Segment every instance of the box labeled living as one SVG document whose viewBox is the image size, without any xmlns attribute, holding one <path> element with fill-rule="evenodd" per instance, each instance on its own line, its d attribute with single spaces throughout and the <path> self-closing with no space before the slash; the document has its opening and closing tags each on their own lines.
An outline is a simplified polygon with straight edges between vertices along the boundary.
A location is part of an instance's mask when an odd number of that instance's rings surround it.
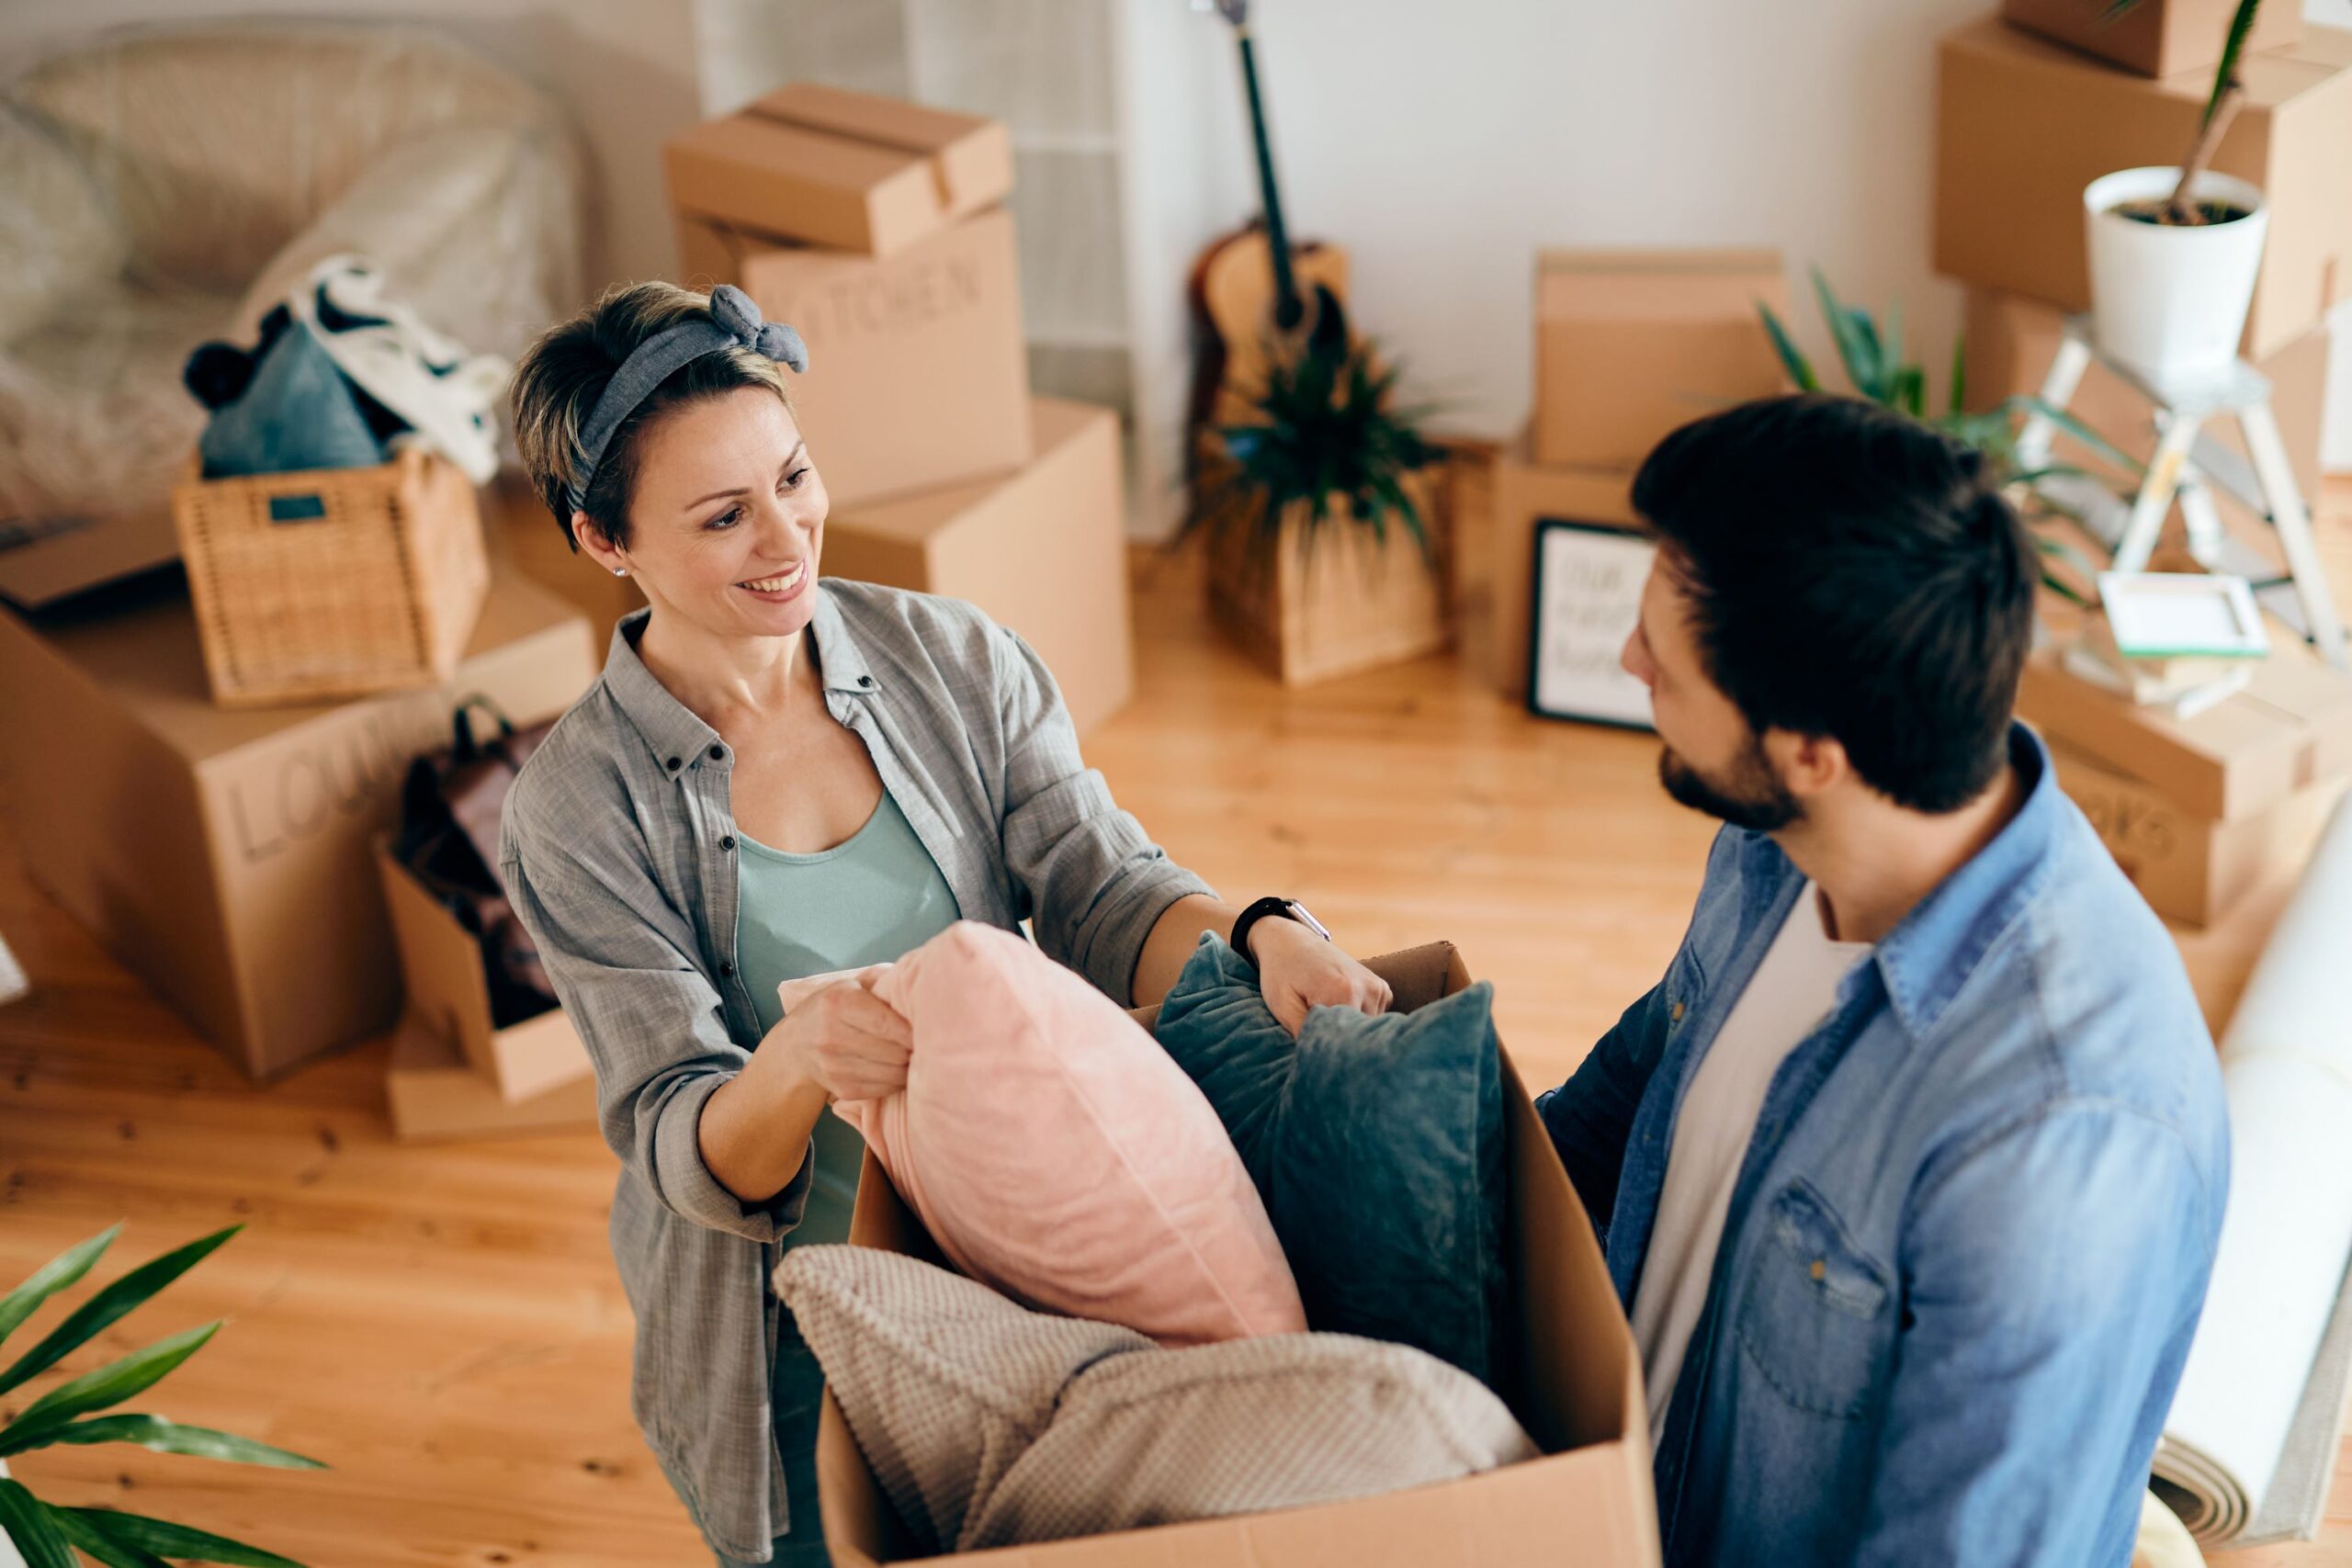
<svg viewBox="0 0 2352 1568">
<path fill-rule="evenodd" d="M 700 289 L 726 281 L 745 289 L 767 320 L 789 321 L 808 347 L 808 369 L 791 378 L 798 425 L 836 509 L 1019 468 L 1033 454 L 1027 360 L 1023 333 L 1015 236 L 1012 216 L 998 209 L 946 227 L 882 258 L 781 244 L 689 215 L 679 219 L 684 280 Z"/>
<path fill-rule="evenodd" d="M 2144 0 L 2118 15 L 2109 0 L 2003 0 L 2001 14 L 2006 21 L 2152 78 L 2215 68 L 2221 59 L 2236 7 L 2235 0 Z M 2243 48 L 2256 53 L 2293 46 L 2303 35 L 2302 7 L 2273 4 L 2259 8 Z"/>
<path fill-rule="evenodd" d="M 2304 644 L 2274 637 L 2272 651 L 2257 667 L 2246 690 L 2186 719 L 2143 705 L 2068 672 L 2059 644 L 2036 649 L 2024 665 L 2016 712 L 2053 741 L 2153 788 L 2193 818 L 2233 823 L 2279 806 L 2308 788 L 2352 775 L 2352 678 L 2324 664 Z"/>
<path fill-rule="evenodd" d="M 467 1065 L 509 1104 L 533 1100 L 593 1072 L 584 1045 L 561 1008 L 551 1008 L 535 1017 L 496 1027 L 480 942 L 392 854 L 388 838 L 379 837 L 375 853 L 399 955 L 407 1014 L 419 1019 L 440 1038 L 455 1043 Z"/>
<path fill-rule="evenodd" d="M 1637 1568 L 1660 1561 L 1645 1407 L 1633 1339 L 1585 1212 L 1506 1052 L 1503 1066 L 1510 1191 L 1507 1226 L 1511 1329 L 1502 1393 L 1544 1457 L 1452 1482 L 1351 1501 L 1044 1543 L 987 1554 L 987 1560 L 1033 1568 L 1139 1568 L 1146 1563 L 1212 1568 L 1287 1568 L 1306 1564 L 1372 1568 L 1424 1568 L 1432 1563 L 1478 1564 L 1480 1568 L 1551 1568 L 1566 1561 L 1590 1568 Z M 876 1483 L 836 1403 L 827 1395 L 818 1438 L 819 1490 L 830 1551 L 842 1568 L 903 1562 L 913 1553 L 907 1533 Z M 942 1261 L 938 1250 L 870 1155 L 862 1176 L 849 1241 Z M 1408 1011 L 1470 985 L 1467 968 L 1452 944 L 1438 943 L 1369 961 L 1391 987 L 1398 1009 Z M 1149 1028 L 1156 1009 L 1134 1015 Z"/>
<path fill-rule="evenodd" d="M 825 573 L 968 600 L 1026 640 L 1052 671 L 1078 731 L 1083 733 L 1124 705 L 1133 692 L 1134 670 L 1118 419 L 1105 408 L 1037 398 L 1027 404 L 1036 455 L 1026 467 L 1006 477 L 975 481 L 862 506 L 835 509 L 826 526 L 821 569 Z"/>
<path fill-rule="evenodd" d="M 310 706 L 230 711 L 209 700 L 191 602 L 178 584 L 153 579 L 85 599 L 37 622 L 0 613 L 0 732 L 18 739 L 0 750 L 27 869 L 63 908 L 250 1074 L 262 1077 L 390 1025 L 398 1010 L 399 964 L 373 861 L 372 839 L 394 826 L 401 781 L 412 759 L 446 744 L 456 694 L 483 693 L 520 725 L 554 717 L 582 693 L 599 668 L 587 624 L 569 606 L 518 577 L 496 576 L 451 685 Z"/>
<path fill-rule="evenodd" d="M 1523 435 L 1496 464 L 1492 484 L 1491 592 L 1483 645 L 1469 651 L 1498 691 L 1514 698 L 1524 696 L 1528 678 L 1538 525 L 1545 520 L 1629 527 L 1639 525 L 1631 502 L 1632 469 L 1544 465 L 1533 458 L 1531 437 Z"/>
<path fill-rule="evenodd" d="M 1536 341 L 1533 457 L 1545 465 L 1634 466 L 1671 430 L 1720 408 L 1781 390 L 1784 375 L 1757 308 L 1768 304 L 1785 321 L 1790 314 L 1785 269 L 1780 252 L 1768 249 L 1628 250 L 1548 250 L 1539 253 L 1535 287 Z"/>
<path fill-rule="evenodd" d="M 2297 863 L 2305 853 L 2341 787 L 2324 783 L 2305 786 L 2277 804 L 2232 822 L 2190 814 L 2160 791 L 2060 743 L 2050 747 L 2060 785 L 2082 810 L 2129 878 L 2158 914 L 2192 926 L 2210 926 L 2276 867 Z"/>
<path fill-rule="evenodd" d="M 804 82 L 791 85 L 756 100 L 741 112 L 704 122 L 669 140 L 663 152 L 673 209 L 763 234 L 873 255 L 887 255 L 1003 200 L 1013 186 L 1012 139 L 1001 122 Z"/>
<path fill-rule="evenodd" d="M 1964 335 L 1969 407 L 1986 411 L 2008 397 L 2039 394 L 2061 344 L 2065 315 L 2053 306 L 1995 290 L 1971 287 L 1965 293 Z M 2259 361 L 2256 367 L 2271 382 L 2273 412 L 2307 505 L 2321 495 L 2331 333 L 2324 324 Z M 2154 452 L 2157 435 L 2154 409 L 2143 393 L 2094 358 L 2068 410 L 2110 443 L 2144 463 Z M 2118 482 L 2136 479 L 2063 434 L 2057 438 L 2061 461 L 2102 474 Z M 2215 414 L 2202 426 L 2226 448 L 2244 457 L 2244 437 L 2235 418 Z"/>
<path fill-rule="evenodd" d="M 395 1032 L 386 1070 L 387 1107 L 396 1137 L 404 1142 L 489 1137 L 531 1134 L 594 1132 L 599 1124 L 594 1075 L 586 1073 L 523 1100 L 509 1101 L 469 1066 L 456 1046 L 413 1013 L 402 1018 Z"/>
<path fill-rule="evenodd" d="M 2193 71 L 2151 81 L 1992 19 L 1948 34 L 1939 46 L 1932 253 L 1936 270 L 1962 281 L 2025 296 L 2075 312 L 2090 306 L 2083 192 L 2093 179 L 2127 168 L 2179 164 L 2197 137 L 2211 73 Z M 2267 238 L 2241 352 L 2257 360 L 2277 353 L 2321 324 L 2330 308 L 2352 294 L 2352 32 L 2314 26 L 2290 49 L 2245 56 L 2239 71 L 2247 96 L 2211 166 L 2259 186 L 2269 209 Z"/>
</svg>

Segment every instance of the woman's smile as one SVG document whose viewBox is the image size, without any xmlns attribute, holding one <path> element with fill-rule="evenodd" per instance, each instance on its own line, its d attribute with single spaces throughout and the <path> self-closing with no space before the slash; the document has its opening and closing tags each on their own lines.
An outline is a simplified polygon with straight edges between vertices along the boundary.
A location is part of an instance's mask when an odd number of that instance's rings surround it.
<svg viewBox="0 0 2352 1568">
<path fill-rule="evenodd" d="M 776 604 L 788 603 L 803 591 L 809 578 L 806 558 L 793 563 L 783 571 L 761 578 L 737 581 L 735 587 L 763 602 Z"/>
</svg>

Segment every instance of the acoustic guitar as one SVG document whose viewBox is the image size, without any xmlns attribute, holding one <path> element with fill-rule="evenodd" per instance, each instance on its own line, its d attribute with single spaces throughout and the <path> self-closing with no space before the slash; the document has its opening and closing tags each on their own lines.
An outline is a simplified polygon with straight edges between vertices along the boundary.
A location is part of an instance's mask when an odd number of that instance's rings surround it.
<svg viewBox="0 0 2352 1568">
<path fill-rule="evenodd" d="M 1215 9 L 1231 26 L 1237 40 L 1250 113 L 1262 209 L 1262 217 L 1211 243 L 1196 260 L 1188 283 L 1197 346 L 1187 427 L 1190 470 L 1197 482 L 1204 464 L 1222 454 L 1214 428 L 1251 420 L 1255 397 L 1264 387 L 1269 369 L 1309 353 L 1341 357 L 1351 341 L 1342 300 L 1347 288 L 1348 257 L 1339 246 L 1314 242 L 1293 244 L 1284 222 L 1249 19 L 1250 0 L 1213 0 Z"/>
</svg>

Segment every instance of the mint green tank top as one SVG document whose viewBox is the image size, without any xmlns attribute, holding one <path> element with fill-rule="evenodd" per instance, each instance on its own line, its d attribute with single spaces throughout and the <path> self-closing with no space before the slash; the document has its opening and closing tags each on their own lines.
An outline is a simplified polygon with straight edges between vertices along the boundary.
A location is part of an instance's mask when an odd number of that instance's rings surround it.
<svg viewBox="0 0 2352 1568">
<path fill-rule="evenodd" d="M 782 1015 L 776 987 L 787 980 L 899 959 L 953 923 L 960 916 L 952 889 L 887 790 L 866 824 L 842 844 L 818 853 L 793 854 L 773 849 L 739 833 L 739 887 L 736 963 L 750 990 L 763 1032 L 773 1029 Z M 786 1247 L 846 1241 L 864 1147 L 858 1134 L 827 1109 L 818 1122 L 812 1186 L 802 1224 L 786 1237 Z"/>
</svg>

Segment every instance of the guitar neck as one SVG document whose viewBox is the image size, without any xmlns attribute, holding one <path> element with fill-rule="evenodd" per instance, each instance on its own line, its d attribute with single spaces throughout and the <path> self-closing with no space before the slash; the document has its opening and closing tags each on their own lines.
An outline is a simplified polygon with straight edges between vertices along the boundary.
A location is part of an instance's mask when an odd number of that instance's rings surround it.
<svg viewBox="0 0 2352 1568">
<path fill-rule="evenodd" d="M 1253 42 L 1247 28 L 1236 28 L 1250 117 L 1264 218 L 1274 277 L 1276 301 L 1275 320 L 1286 329 L 1295 325 L 1304 312 L 1280 202 L 1269 132 L 1255 62 Z"/>
</svg>

